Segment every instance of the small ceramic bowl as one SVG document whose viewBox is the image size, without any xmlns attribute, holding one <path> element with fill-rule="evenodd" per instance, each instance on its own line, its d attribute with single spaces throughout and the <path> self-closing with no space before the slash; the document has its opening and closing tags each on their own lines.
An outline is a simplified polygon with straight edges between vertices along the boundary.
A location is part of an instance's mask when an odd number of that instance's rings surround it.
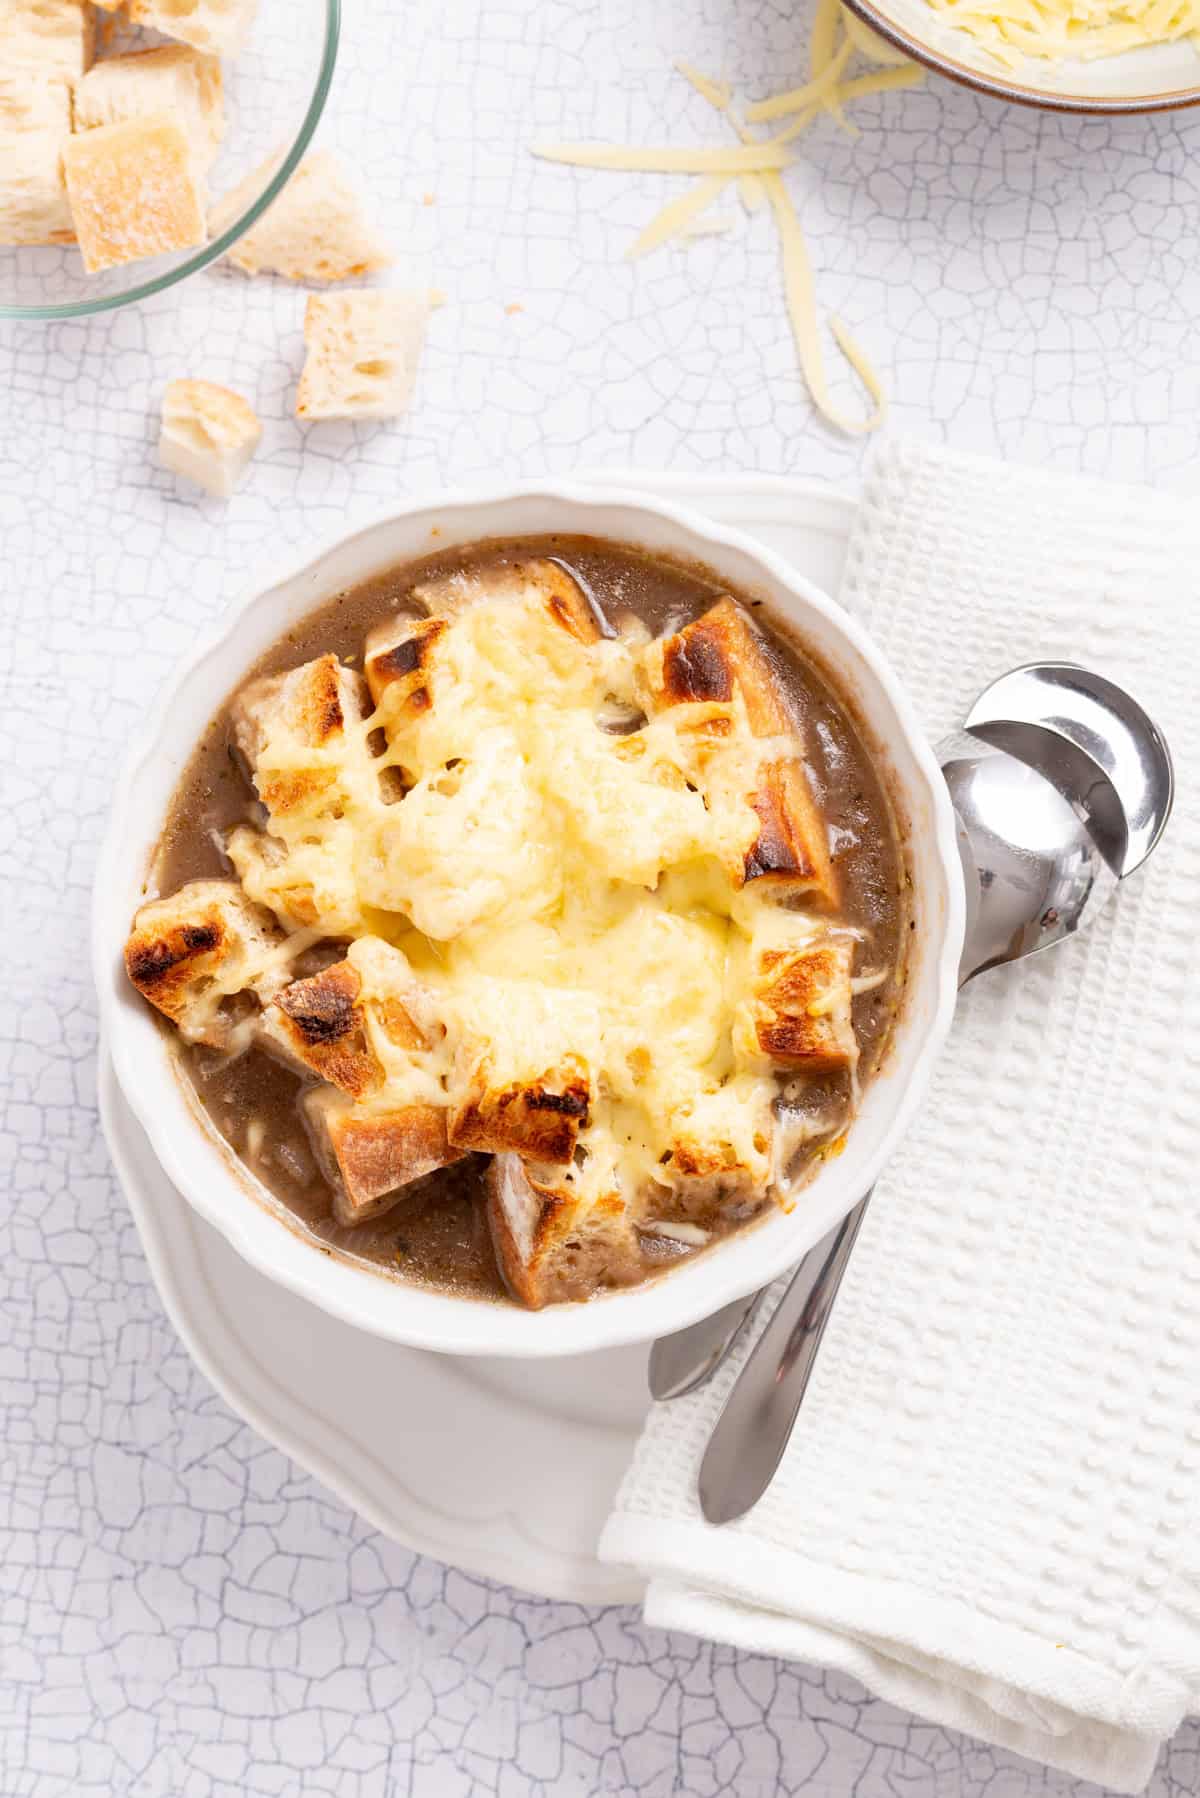
<svg viewBox="0 0 1200 1798">
<path fill-rule="evenodd" d="M 844 0 L 851 10 L 871 29 L 909 57 L 954 80 L 995 97 L 1048 110 L 1097 115 L 1153 112 L 1190 106 L 1200 102 L 1200 52 L 1187 38 L 1092 61 L 1025 59 L 1016 71 L 1000 65 L 970 34 L 950 24 L 924 0 Z"/>
<path fill-rule="evenodd" d="M 948 793 L 911 705 L 877 649 L 847 614 L 782 560 L 741 533 L 714 526 L 685 510 L 627 494 L 556 483 L 440 497 L 413 503 L 330 543 L 252 586 L 190 655 L 164 693 L 119 780 L 94 891 L 94 957 L 106 1041 L 119 1083 L 168 1177 L 255 1268 L 345 1321 L 400 1343 L 453 1353 L 546 1356 L 613 1347 L 681 1328 L 783 1273 L 847 1211 L 875 1180 L 915 1110 L 953 1011 L 963 925 L 962 878 Z M 122 949 L 175 785 L 206 724 L 261 654 L 321 600 L 391 566 L 475 540 L 553 532 L 591 534 L 702 562 L 737 589 L 761 597 L 795 628 L 847 694 L 888 781 L 907 834 L 917 918 L 906 995 L 889 1054 L 868 1085 L 844 1154 L 824 1164 L 789 1216 L 779 1212 L 645 1286 L 539 1312 L 426 1291 L 329 1255 L 281 1219 L 281 1208 L 247 1171 L 201 1113 L 179 1072 L 168 1038 L 124 976 Z"/>
</svg>

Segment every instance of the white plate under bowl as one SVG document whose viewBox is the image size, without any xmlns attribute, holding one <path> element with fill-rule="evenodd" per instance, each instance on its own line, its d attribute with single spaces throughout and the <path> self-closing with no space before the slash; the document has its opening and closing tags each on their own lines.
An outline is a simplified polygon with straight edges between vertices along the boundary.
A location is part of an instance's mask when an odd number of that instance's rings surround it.
<svg viewBox="0 0 1200 1798">
<path fill-rule="evenodd" d="M 103 1029 L 121 1089 L 173 1184 L 260 1271 L 343 1321 L 394 1342 L 447 1353 L 544 1357 L 619 1347 L 687 1326 L 786 1272 L 873 1185 L 917 1107 L 955 1006 L 963 911 L 961 870 L 949 797 L 910 700 L 867 634 L 803 569 L 739 530 L 660 494 L 568 480 L 420 497 L 317 548 L 282 572 L 274 561 L 186 659 L 149 717 L 118 782 L 94 885 L 93 937 Z M 793 625 L 853 702 L 888 771 L 904 819 L 916 896 L 903 1003 L 886 1059 L 867 1087 L 842 1155 L 822 1165 L 791 1212 L 776 1210 L 721 1245 L 719 1253 L 691 1258 L 656 1281 L 541 1311 L 476 1303 L 388 1278 L 347 1258 L 323 1254 L 233 1152 L 191 1095 L 161 1030 L 125 975 L 123 947 L 178 779 L 213 714 L 262 653 L 319 601 L 399 562 L 481 538 L 518 536 L 547 529 L 591 533 L 701 560 L 734 588 L 760 594 Z"/>
<path fill-rule="evenodd" d="M 259 1274 L 175 1191 L 121 1096 L 106 1053 L 101 1055 L 99 1091 L 103 1129 L 166 1310 L 193 1358 L 232 1409 L 389 1537 L 420 1553 L 543 1596 L 591 1604 L 635 1601 L 643 1584 L 631 1570 L 600 1565 L 594 1547 L 648 1407 L 643 1346 L 550 1361 L 484 1361 L 431 1354 L 390 1343 L 338 1321 Z M 589 484 L 612 482 L 683 500 L 721 521 L 737 524 L 792 560 L 829 593 L 838 591 L 855 502 L 826 488 L 785 479 L 588 475 Z"/>
</svg>

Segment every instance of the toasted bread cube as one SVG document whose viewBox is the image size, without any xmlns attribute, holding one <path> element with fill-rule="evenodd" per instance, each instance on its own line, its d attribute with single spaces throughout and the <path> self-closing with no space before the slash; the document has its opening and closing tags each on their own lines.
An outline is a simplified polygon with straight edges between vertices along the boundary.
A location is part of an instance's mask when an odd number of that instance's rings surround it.
<svg viewBox="0 0 1200 1798">
<path fill-rule="evenodd" d="M 724 597 L 686 628 L 649 646 L 647 670 L 654 702 L 660 707 L 689 706 L 696 708 L 698 738 L 709 743 L 706 798 L 714 799 L 738 763 L 733 759 L 741 713 L 751 738 L 769 744 L 756 771 L 751 791 L 735 796 L 752 807 L 759 821 L 747 848 L 732 830 L 723 859 L 737 885 L 763 879 L 782 895 L 803 896 L 822 906 L 837 907 L 838 891 L 824 820 L 814 799 L 803 763 L 800 733 L 784 699 L 761 636 L 734 599 Z"/>
<path fill-rule="evenodd" d="M 268 915 L 250 902 L 235 881 L 218 879 L 191 881 L 172 896 L 144 904 L 137 913 L 123 953 L 128 977 L 144 996 L 177 1026 L 186 1040 L 221 1047 L 228 1041 L 229 1022 L 222 1012 L 222 1000 L 248 991 L 265 1000 L 287 980 L 276 951 L 284 938 Z"/>
<path fill-rule="evenodd" d="M 415 587 L 410 597 L 426 609 L 427 617 L 398 614 L 374 627 L 367 637 L 364 670 L 373 701 L 378 708 L 385 703 L 389 721 L 428 710 L 433 703 L 433 676 L 439 647 L 453 621 L 474 605 L 496 601 L 524 605 L 536 616 L 580 643 L 592 643 L 601 635 L 600 622 L 587 597 L 569 571 L 547 557 L 517 561 L 482 577 L 463 572 Z"/>
<path fill-rule="evenodd" d="M 431 307 L 428 292 L 365 291 L 333 295 L 309 295 L 304 326 L 307 355 L 296 400 L 296 416 L 309 422 L 337 418 L 397 418 L 408 409 Z"/>
<path fill-rule="evenodd" d="M 91 66 L 94 50 L 94 20 L 86 0 L 0 0 L 0 75 L 7 77 L 23 71 L 26 87 L 36 81 L 60 80 L 73 83 Z"/>
<path fill-rule="evenodd" d="M 365 688 L 360 676 L 330 654 L 291 670 L 252 681 L 236 696 L 231 708 L 235 746 L 269 815 L 269 833 L 242 826 L 231 832 L 225 847 L 248 894 L 296 924 L 319 927 L 328 935 L 360 932 L 362 923 L 353 851 L 353 826 L 342 817 L 352 799 L 378 799 L 378 779 L 362 733 L 348 728 L 362 721 Z"/>
<path fill-rule="evenodd" d="M 814 800 L 803 764 L 797 757 L 765 764 L 750 803 L 759 820 L 759 830 L 742 864 L 742 882 L 765 880 L 784 895 L 805 895 L 821 906 L 837 907 L 839 891 L 831 860 L 828 835 L 823 817 Z"/>
<path fill-rule="evenodd" d="M 602 634 L 600 620 L 586 594 L 568 569 L 548 556 L 516 560 L 487 573 L 474 589 L 461 578 L 442 584 L 437 593 L 437 610 L 444 616 L 454 616 L 481 600 L 520 604 L 540 619 L 583 644 L 594 643 Z M 427 585 L 413 591 L 428 604 L 433 600 L 433 590 Z"/>
<path fill-rule="evenodd" d="M 262 437 L 262 425 L 252 407 L 241 396 L 215 383 L 197 380 L 177 380 L 169 383 L 164 393 L 159 449 L 160 459 L 168 469 L 191 480 L 216 497 L 227 498 L 235 491 Z"/>
<path fill-rule="evenodd" d="M 758 738 L 791 733 L 796 727 L 777 685 L 762 638 L 736 601 L 726 595 L 681 631 L 658 641 L 654 682 L 659 702 L 667 705 L 715 703 L 731 703 L 739 695 L 744 703 L 751 733 Z"/>
<path fill-rule="evenodd" d="M 279 837 L 247 826 L 238 826 L 227 837 L 225 850 L 248 897 L 294 927 L 319 928 L 329 936 L 348 935 L 364 927 L 355 877 L 340 834 L 329 833 L 328 840 L 292 851 Z"/>
<path fill-rule="evenodd" d="M 543 1163 L 569 1165 L 575 1153 L 580 1129 L 588 1124 L 591 1088 L 585 1065 L 577 1058 L 569 1057 L 561 1067 L 547 1070 L 537 1079 L 498 1085 L 486 1056 L 456 1093 L 448 1128 L 450 1141 L 457 1147 L 495 1153 L 512 1150 Z"/>
<path fill-rule="evenodd" d="M 622 1196 L 613 1188 L 589 1197 L 579 1195 L 573 1175 L 526 1164 L 517 1154 L 497 1154 L 486 1175 L 488 1221 L 497 1262 L 511 1294 L 529 1308 L 590 1297 L 598 1285 L 615 1286 L 634 1284 L 645 1276 L 637 1234 Z"/>
<path fill-rule="evenodd" d="M 168 114 L 183 127 L 199 169 L 206 172 L 219 150 L 224 133 L 223 83 L 219 59 L 180 45 L 171 45 L 107 58 L 93 66 L 74 89 L 74 129 L 79 132 L 153 114 Z"/>
<path fill-rule="evenodd" d="M 389 715 L 394 718 L 402 711 L 415 715 L 429 709 L 431 703 L 430 676 L 437 645 L 449 626 L 443 617 L 421 618 L 399 615 L 372 628 L 365 641 L 364 672 L 374 705 L 379 708 L 386 696 Z"/>
<path fill-rule="evenodd" d="M 347 958 L 287 986 L 264 1011 L 259 1033 L 261 1044 L 301 1071 L 315 1074 L 357 1100 L 383 1087 L 390 1074 L 407 1072 L 414 1055 L 430 1048 L 430 1038 L 414 1018 L 412 1006 L 428 1017 L 432 997 L 420 990 L 404 955 L 378 939 L 367 937 L 354 942 Z"/>
<path fill-rule="evenodd" d="M 341 800 L 342 765 L 338 758 L 345 741 L 347 725 L 360 722 L 364 716 L 362 679 L 330 653 L 294 669 L 252 681 L 237 694 L 231 709 L 236 745 L 248 764 L 260 797 L 274 818 L 283 819 L 293 812 L 309 816 L 325 807 L 337 807 Z"/>
<path fill-rule="evenodd" d="M 43 81 L 20 69 L 0 72 L 0 244 L 29 245 L 74 242 L 75 232 L 62 171 L 62 155 L 71 133 L 71 96 L 66 81 Z"/>
<path fill-rule="evenodd" d="M 647 1204 L 659 1220 L 690 1223 L 708 1230 L 735 1205 L 752 1208 L 766 1197 L 772 1175 L 772 1153 L 775 1131 L 773 1082 L 743 1073 L 735 1075 L 714 1092 L 700 1094 L 676 1110 L 670 1118 L 670 1149 L 658 1176 L 669 1190 L 660 1194 L 657 1188 Z"/>
<path fill-rule="evenodd" d="M 128 13 L 132 21 L 199 49 L 220 56 L 234 56 L 243 48 L 256 15 L 258 0 L 128 0 Z"/>
<path fill-rule="evenodd" d="M 257 1037 L 262 1046 L 297 1068 L 314 1074 L 357 1100 L 381 1083 L 382 1068 L 369 1043 L 364 1010 L 360 1002 L 361 980 L 353 965 L 345 959 L 315 974 L 287 985 L 264 1012 Z"/>
<path fill-rule="evenodd" d="M 86 270 L 90 273 L 137 260 L 197 246 L 205 240 L 202 182 L 184 128 L 166 114 L 125 120 L 74 135 L 63 149 L 63 167 L 75 230 Z"/>
<path fill-rule="evenodd" d="M 339 159 L 331 151 L 315 151 L 302 160 L 275 201 L 226 253 L 226 259 L 247 274 L 275 273 L 292 280 L 334 282 L 355 278 L 389 267 L 394 259 L 388 246 L 371 223 L 359 193 Z M 263 192 L 283 159 L 283 152 L 276 152 L 215 204 L 209 218 L 210 238 L 219 237 L 237 221 Z"/>
<path fill-rule="evenodd" d="M 855 951 L 853 938 L 821 938 L 793 949 L 772 945 L 757 952 L 753 996 L 740 1007 L 734 1038 L 741 1053 L 762 1056 L 777 1067 L 819 1075 L 854 1067 L 859 1050 L 853 1026 L 851 973 Z"/>
<path fill-rule="evenodd" d="M 356 1105 L 348 1096 L 327 1085 L 308 1091 L 300 1103 L 321 1170 L 334 1190 L 334 1213 L 340 1224 L 350 1228 L 391 1209 L 411 1183 L 462 1158 L 447 1142 L 445 1108 L 432 1105 L 407 1105 L 391 1111 Z"/>
<path fill-rule="evenodd" d="M 482 572 L 464 570 L 413 587 L 410 598 L 422 606 L 429 616 L 452 619 L 481 602 L 500 602 L 524 605 L 583 644 L 595 642 L 602 636 L 602 622 L 583 589 L 566 567 L 548 556 L 514 560 Z"/>
</svg>

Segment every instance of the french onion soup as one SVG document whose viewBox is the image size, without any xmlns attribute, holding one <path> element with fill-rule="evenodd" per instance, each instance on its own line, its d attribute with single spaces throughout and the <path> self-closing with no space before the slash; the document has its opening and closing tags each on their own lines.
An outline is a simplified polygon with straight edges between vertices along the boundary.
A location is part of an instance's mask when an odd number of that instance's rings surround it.
<svg viewBox="0 0 1200 1798">
<path fill-rule="evenodd" d="M 277 643 L 211 723 L 176 792 L 143 904 L 125 946 L 128 977 L 177 1031 L 183 1069 L 208 1117 L 289 1219 L 329 1249 L 446 1291 L 539 1307 L 637 1283 L 796 1197 L 821 1158 L 838 1153 L 862 1088 L 883 1055 L 902 987 L 908 912 L 905 861 L 883 783 L 835 687 L 755 598 L 731 592 L 705 570 L 593 538 L 557 536 L 484 543 L 405 565 L 329 601 Z"/>
</svg>

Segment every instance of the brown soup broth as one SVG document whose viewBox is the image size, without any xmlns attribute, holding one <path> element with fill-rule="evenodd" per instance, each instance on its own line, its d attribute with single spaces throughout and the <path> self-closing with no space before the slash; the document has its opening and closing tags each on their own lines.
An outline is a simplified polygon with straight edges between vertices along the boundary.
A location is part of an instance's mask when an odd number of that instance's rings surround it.
<svg viewBox="0 0 1200 1798">
<path fill-rule="evenodd" d="M 205 1048 L 179 1051 L 185 1074 L 215 1128 L 285 1209 L 288 1220 L 328 1250 L 383 1271 L 454 1295 L 503 1300 L 507 1296 L 491 1247 L 482 1199 L 483 1157 L 470 1157 L 409 1187 L 394 1210 L 347 1230 L 332 1215 L 330 1189 L 317 1169 L 297 1104 L 303 1079 L 270 1056 L 253 1049 L 230 1061 Z M 762 600 L 734 591 L 761 628 L 804 735 L 811 785 L 828 824 L 843 892 L 842 915 L 870 935 L 861 963 L 891 968 L 887 983 L 854 999 L 853 1020 L 861 1048 L 859 1080 L 868 1078 L 884 1055 L 904 983 L 909 881 L 901 835 L 886 787 L 847 705 L 827 676 Z M 505 562 L 550 555 L 567 564 L 609 623 L 633 613 L 656 635 L 683 627 L 731 588 L 702 567 L 584 536 L 550 535 L 484 543 L 399 566 L 327 600 L 288 632 L 244 677 L 280 672 L 330 652 L 359 667 L 366 632 L 391 612 L 416 610 L 408 595 L 420 583 L 461 570 L 485 571 Z M 220 844 L 234 823 L 261 820 L 261 810 L 234 756 L 229 701 L 214 716 L 177 786 L 155 863 L 155 884 L 168 893 L 190 880 L 231 874 Z M 797 1090 L 781 1080 L 781 1108 L 802 1111 L 837 1103 L 849 1114 L 848 1083 L 840 1077 Z M 647 1244 L 645 1274 L 651 1275 L 680 1252 L 674 1244 Z M 789 1180 L 799 1183 L 812 1171 L 819 1143 L 789 1167 Z M 723 1233 L 743 1226 L 746 1218 L 729 1217 Z"/>
</svg>

